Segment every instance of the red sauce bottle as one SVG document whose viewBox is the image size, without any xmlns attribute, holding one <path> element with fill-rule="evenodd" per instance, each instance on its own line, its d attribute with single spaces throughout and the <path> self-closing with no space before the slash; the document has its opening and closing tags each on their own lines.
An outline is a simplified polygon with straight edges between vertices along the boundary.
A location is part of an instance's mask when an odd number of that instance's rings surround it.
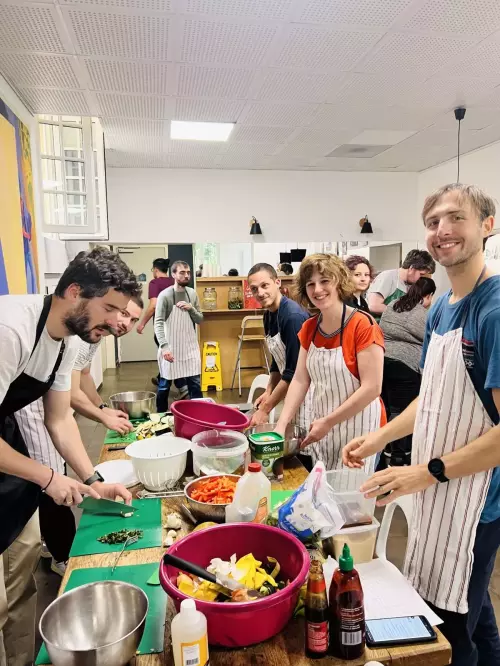
<svg viewBox="0 0 500 666">
<path fill-rule="evenodd" d="M 363 655 L 365 648 L 365 619 L 363 597 L 363 592 L 358 573 L 353 566 L 353 560 L 348 545 L 345 543 L 342 555 L 339 559 L 339 566 L 334 573 L 331 584 L 329 596 L 330 636 L 330 646 L 332 654 L 336 657 L 346 660 L 353 660 Z"/>
<path fill-rule="evenodd" d="M 329 640 L 328 604 L 326 590 L 326 586 L 321 563 L 314 559 L 311 563 L 305 602 L 305 648 L 306 656 L 311 659 L 318 659 L 324 657 L 328 654 Z"/>
</svg>

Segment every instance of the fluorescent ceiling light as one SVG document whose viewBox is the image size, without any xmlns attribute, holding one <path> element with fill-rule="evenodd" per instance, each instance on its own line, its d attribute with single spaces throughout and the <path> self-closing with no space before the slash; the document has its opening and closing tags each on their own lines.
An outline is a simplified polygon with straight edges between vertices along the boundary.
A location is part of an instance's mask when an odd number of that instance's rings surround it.
<svg viewBox="0 0 500 666">
<path fill-rule="evenodd" d="M 178 121 L 172 120 L 170 137 L 171 139 L 186 140 L 213 141 L 227 141 L 236 123 L 202 122 Z"/>
</svg>

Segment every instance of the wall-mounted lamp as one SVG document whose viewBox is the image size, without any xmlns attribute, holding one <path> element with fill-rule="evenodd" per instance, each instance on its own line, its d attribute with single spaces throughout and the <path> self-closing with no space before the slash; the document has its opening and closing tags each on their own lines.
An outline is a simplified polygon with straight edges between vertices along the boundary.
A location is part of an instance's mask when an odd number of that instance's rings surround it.
<svg viewBox="0 0 500 666">
<path fill-rule="evenodd" d="M 361 228 L 360 234 L 372 234 L 373 232 L 372 226 L 368 219 L 368 215 L 365 215 L 365 217 L 360 219 L 359 224 Z"/>
<path fill-rule="evenodd" d="M 250 235 L 262 235 L 262 230 L 260 224 L 255 217 L 252 216 L 251 220 L 250 221 Z"/>
</svg>

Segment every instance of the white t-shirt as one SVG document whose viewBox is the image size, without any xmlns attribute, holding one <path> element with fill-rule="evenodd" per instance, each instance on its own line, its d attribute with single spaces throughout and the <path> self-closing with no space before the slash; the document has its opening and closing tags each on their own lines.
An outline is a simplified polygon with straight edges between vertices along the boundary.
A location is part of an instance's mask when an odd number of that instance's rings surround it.
<svg viewBox="0 0 500 666">
<path fill-rule="evenodd" d="M 80 342 L 78 352 L 73 369 L 77 371 L 81 371 L 90 366 L 100 344 L 100 342 L 96 343 L 88 343 L 80 339 Z"/>
<path fill-rule="evenodd" d="M 49 379 L 57 359 L 62 341 L 52 340 L 45 327 L 33 355 L 32 353 L 35 342 L 37 324 L 43 308 L 44 295 L 8 295 L 0 297 L 0 404 L 2 403 L 11 383 L 24 372 L 37 380 L 45 382 Z M 76 336 L 65 338 L 65 349 L 61 363 L 51 389 L 57 391 L 69 391 L 71 387 L 71 374 L 78 350 L 80 339 Z"/>
</svg>

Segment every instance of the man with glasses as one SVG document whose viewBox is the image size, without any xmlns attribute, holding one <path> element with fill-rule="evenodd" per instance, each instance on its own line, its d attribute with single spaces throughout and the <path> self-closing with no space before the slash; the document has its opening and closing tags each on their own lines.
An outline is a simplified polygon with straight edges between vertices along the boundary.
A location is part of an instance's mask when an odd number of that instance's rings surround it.
<svg viewBox="0 0 500 666">
<path fill-rule="evenodd" d="M 187 286 L 191 277 L 190 265 L 182 261 L 177 261 L 172 265 L 171 272 L 176 284 L 161 292 L 157 298 L 154 329 L 159 345 L 158 359 L 160 372 L 157 396 L 157 408 L 159 412 L 167 411 L 169 391 L 172 381 L 181 378 L 185 379 L 188 389 L 190 399 L 202 397 L 201 386 L 201 358 L 195 326 L 203 320 L 198 297 L 195 290 Z"/>
</svg>

